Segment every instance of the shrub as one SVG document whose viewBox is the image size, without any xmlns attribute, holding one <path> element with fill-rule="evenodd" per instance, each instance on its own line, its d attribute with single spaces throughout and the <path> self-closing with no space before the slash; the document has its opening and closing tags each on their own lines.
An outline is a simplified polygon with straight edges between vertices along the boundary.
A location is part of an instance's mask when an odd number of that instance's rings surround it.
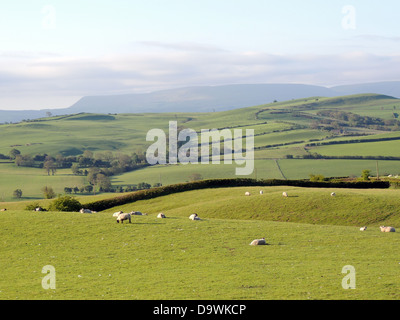
<svg viewBox="0 0 400 320">
<path fill-rule="evenodd" d="M 78 212 L 82 207 L 81 203 L 77 200 L 74 198 L 70 196 L 62 196 L 52 201 L 49 207 L 49 211 L 53 211 L 72 212 Z"/>
<path fill-rule="evenodd" d="M 32 211 L 41 206 L 38 204 L 40 203 L 36 202 L 34 203 L 28 204 L 25 208 L 25 210 Z"/>
</svg>

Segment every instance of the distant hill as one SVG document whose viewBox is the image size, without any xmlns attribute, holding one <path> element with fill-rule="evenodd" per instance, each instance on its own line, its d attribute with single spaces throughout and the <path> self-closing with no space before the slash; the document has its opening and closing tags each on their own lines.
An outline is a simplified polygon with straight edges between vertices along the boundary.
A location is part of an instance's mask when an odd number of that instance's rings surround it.
<svg viewBox="0 0 400 320">
<path fill-rule="evenodd" d="M 275 101 L 286 101 L 294 99 L 313 97 L 332 97 L 356 94 L 369 93 L 382 94 L 400 98 L 400 81 L 398 82 L 385 82 L 339 86 L 328 88 L 319 86 L 296 84 L 241 84 L 217 86 L 199 86 L 157 91 L 149 93 L 117 95 L 93 96 L 84 97 L 70 107 L 62 109 L 29 110 L 17 111 L 0 111 L 0 123 L 9 122 L 18 122 L 24 119 L 34 119 L 46 116 L 48 110 L 54 115 L 72 114 L 84 112 L 91 113 L 155 113 L 178 112 L 202 112 L 223 111 L 265 104 Z"/>
<path fill-rule="evenodd" d="M 242 84 L 238 85 L 190 87 L 159 91 L 146 94 L 136 94 L 105 96 L 100 96 L 84 97 L 68 109 L 74 112 L 102 112 L 125 113 L 150 112 L 154 113 L 177 112 L 202 112 L 223 111 L 269 103 L 275 100 L 280 101 L 302 98 L 306 98 L 312 96 L 323 96 L 328 97 L 333 96 L 331 90 L 323 87 L 307 85 L 293 84 Z"/>
</svg>

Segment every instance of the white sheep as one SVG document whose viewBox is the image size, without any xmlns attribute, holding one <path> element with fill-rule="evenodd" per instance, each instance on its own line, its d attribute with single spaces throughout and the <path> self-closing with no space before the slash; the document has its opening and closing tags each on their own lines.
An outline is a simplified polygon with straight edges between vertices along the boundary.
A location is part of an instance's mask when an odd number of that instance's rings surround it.
<svg viewBox="0 0 400 320">
<path fill-rule="evenodd" d="M 89 209 L 86 209 L 82 208 L 80 211 L 80 213 L 92 213 L 94 212 Z"/>
<path fill-rule="evenodd" d="M 364 231 L 368 228 L 365 226 L 363 227 L 362 228 L 361 226 L 360 231 Z"/>
<path fill-rule="evenodd" d="M 288 197 L 288 196 L 287 192 L 283 192 L 282 195 L 284 197 Z"/>
<path fill-rule="evenodd" d="M 380 226 L 381 233 L 382 232 L 395 232 L 395 228 L 388 226 Z"/>
<path fill-rule="evenodd" d="M 129 220 L 129 223 L 131 223 L 131 214 L 127 213 L 122 213 L 118 215 L 117 219 L 117 223 L 119 223 L 120 221 L 122 224 L 124 220 Z"/>
<path fill-rule="evenodd" d="M 260 238 L 262 239 L 256 239 L 254 240 L 249 244 L 254 246 L 257 245 L 265 245 L 267 244 L 265 240 L 265 238 Z"/>
<path fill-rule="evenodd" d="M 121 213 L 122 215 L 123 211 L 119 211 L 114 213 L 113 212 L 113 217 L 118 217 Z"/>
<path fill-rule="evenodd" d="M 142 216 L 147 215 L 147 213 L 143 213 L 138 211 L 131 211 L 130 214 L 133 215 L 138 215 Z"/>
<path fill-rule="evenodd" d="M 157 216 L 157 218 L 166 218 L 165 214 L 163 213 L 159 213 Z"/>
<path fill-rule="evenodd" d="M 198 213 L 193 213 L 195 214 L 190 215 L 189 219 L 192 220 L 201 220 L 197 214 Z"/>
<path fill-rule="evenodd" d="M 263 193 L 263 191 L 261 189 L 260 192 L 261 196 Z"/>
<path fill-rule="evenodd" d="M 336 194 L 337 193 L 333 192 L 331 194 L 332 197 L 336 196 Z"/>
<path fill-rule="evenodd" d="M 250 192 L 245 192 L 245 196 L 250 196 Z"/>
</svg>

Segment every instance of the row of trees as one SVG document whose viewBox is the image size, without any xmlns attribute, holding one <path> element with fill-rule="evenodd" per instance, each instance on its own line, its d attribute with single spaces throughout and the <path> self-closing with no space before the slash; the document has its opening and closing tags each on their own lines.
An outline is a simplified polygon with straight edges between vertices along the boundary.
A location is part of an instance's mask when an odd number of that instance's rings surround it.
<svg viewBox="0 0 400 320">
<path fill-rule="evenodd" d="M 17 166 L 44 168 L 49 176 L 56 174 L 57 169 L 66 168 L 71 168 L 73 173 L 77 175 L 88 175 L 87 168 L 102 168 L 104 174 L 108 176 L 130 171 L 137 169 L 146 165 L 146 161 L 145 154 L 140 152 L 134 152 L 130 155 L 122 153 L 113 154 L 112 152 L 96 153 L 96 156 L 91 150 L 85 150 L 82 155 L 76 156 L 64 156 L 60 154 L 53 156 L 46 154 L 41 154 L 33 155 L 27 154 L 23 155 L 19 150 L 14 148 L 10 151 L 8 156 L 1 154 L 0 158 L 13 160 Z"/>
<path fill-rule="evenodd" d="M 344 127 L 358 127 L 381 130 L 400 130 L 400 123 L 397 119 L 399 114 L 393 113 L 394 119 L 384 119 L 376 117 L 363 116 L 349 112 L 338 110 L 322 110 L 317 112 L 317 116 L 327 117 L 318 119 L 318 121 L 314 120 L 311 124 L 311 128 L 315 129 L 320 128 L 320 124 L 328 125 L 323 128 L 326 130 L 330 128 L 333 130 L 338 130 Z"/>
</svg>

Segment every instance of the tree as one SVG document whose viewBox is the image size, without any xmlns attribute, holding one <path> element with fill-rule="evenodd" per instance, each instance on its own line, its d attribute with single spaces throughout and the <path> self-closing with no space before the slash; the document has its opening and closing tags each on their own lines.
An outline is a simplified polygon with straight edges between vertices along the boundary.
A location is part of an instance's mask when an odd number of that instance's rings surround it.
<svg viewBox="0 0 400 320">
<path fill-rule="evenodd" d="M 151 187 L 151 185 L 145 182 L 142 182 L 138 184 L 137 188 L 140 190 L 146 189 L 150 189 Z"/>
<path fill-rule="evenodd" d="M 64 189 L 64 193 L 69 194 L 73 193 L 72 192 L 72 188 L 68 187 L 65 187 Z"/>
<path fill-rule="evenodd" d="M 84 187 L 84 189 L 86 192 L 90 192 L 93 191 L 93 186 L 92 185 L 88 185 Z"/>
<path fill-rule="evenodd" d="M 43 192 L 45 198 L 48 199 L 53 199 L 56 195 L 52 188 L 53 187 L 50 187 L 46 186 L 42 188 L 42 192 Z"/>
<path fill-rule="evenodd" d="M 75 175 L 81 175 L 83 174 L 82 170 L 79 169 L 79 164 L 77 163 L 73 163 L 71 167 L 72 173 Z"/>
<path fill-rule="evenodd" d="M 21 153 L 20 151 L 16 149 L 11 149 L 9 153 L 10 159 L 15 159 L 16 155 L 20 155 Z"/>
<path fill-rule="evenodd" d="M 46 171 L 48 175 L 50 175 L 50 171 L 51 172 L 53 176 L 57 170 L 57 168 L 56 163 L 52 160 L 46 160 L 43 165 L 43 167 Z"/>
<path fill-rule="evenodd" d="M 81 203 L 77 200 L 70 196 L 62 196 L 56 199 L 57 200 L 52 201 L 49 207 L 49 211 L 53 211 L 72 212 L 78 212 L 82 207 Z"/>
<path fill-rule="evenodd" d="M 16 198 L 21 198 L 22 196 L 22 190 L 20 189 L 16 189 L 15 191 L 14 189 L 13 196 Z"/>
<path fill-rule="evenodd" d="M 362 179 L 365 181 L 371 180 L 369 178 L 371 171 L 372 170 L 363 170 L 362 173 Z"/>
<path fill-rule="evenodd" d="M 107 191 L 111 190 L 112 186 L 111 183 L 110 178 L 103 174 L 97 174 L 96 179 L 97 184 L 102 190 L 107 192 Z"/>
</svg>

